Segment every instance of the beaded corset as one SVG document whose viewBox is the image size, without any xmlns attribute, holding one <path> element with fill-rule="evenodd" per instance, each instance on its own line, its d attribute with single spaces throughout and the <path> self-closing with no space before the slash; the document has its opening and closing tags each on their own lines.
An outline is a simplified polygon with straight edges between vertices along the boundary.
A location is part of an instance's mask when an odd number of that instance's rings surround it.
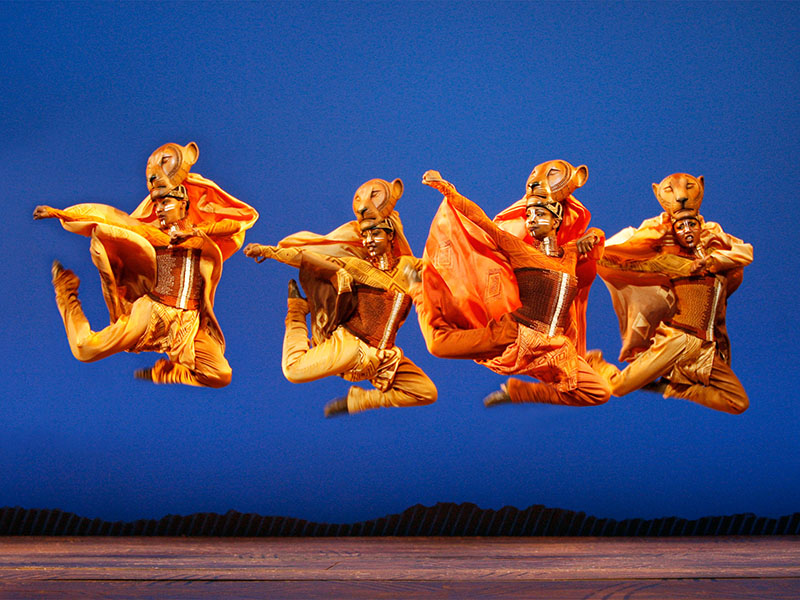
<svg viewBox="0 0 800 600">
<path fill-rule="evenodd" d="M 568 273 L 540 268 L 523 268 L 514 270 L 518 285 L 520 300 L 523 305 L 511 314 L 516 321 L 549 336 L 562 333 L 569 323 L 569 308 L 577 293 L 577 279 Z"/>
<path fill-rule="evenodd" d="M 344 323 L 344 327 L 352 333 L 372 346 L 383 349 L 393 347 L 397 331 L 408 315 L 411 307 L 412 301 L 410 295 L 397 292 L 392 292 L 362 285 L 357 285 L 352 289 L 357 299 L 355 310 L 348 320 Z"/>
<path fill-rule="evenodd" d="M 694 276 L 673 279 L 672 282 L 677 300 L 677 312 L 667 321 L 667 325 L 689 332 L 698 337 L 707 341 L 714 341 L 714 327 L 717 316 L 724 302 L 724 285 L 720 279 L 712 275 L 698 275 Z"/>
<path fill-rule="evenodd" d="M 176 247 L 156 248 L 157 278 L 156 284 L 150 292 L 151 297 L 166 305 L 181 309 L 198 309 L 201 303 L 202 287 L 202 277 L 199 270 L 200 264 L 200 250 L 196 249 Z"/>
</svg>

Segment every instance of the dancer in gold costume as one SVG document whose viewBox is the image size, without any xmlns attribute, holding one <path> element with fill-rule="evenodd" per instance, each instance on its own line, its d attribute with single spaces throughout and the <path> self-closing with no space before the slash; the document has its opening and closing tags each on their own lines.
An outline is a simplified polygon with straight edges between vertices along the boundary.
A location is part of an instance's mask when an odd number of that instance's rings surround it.
<svg viewBox="0 0 800 600">
<path fill-rule="evenodd" d="M 741 283 L 742 268 L 753 261 L 753 246 L 724 232 L 718 224 L 705 221 L 699 213 L 704 191 L 704 178 L 676 172 L 652 187 L 664 211 L 660 216 L 645 221 L 638 229 L 627 228 L 607 241 L 604 258 L 598 263 L 598 271 L 610 290 L 624 339 L 620 359 L 631 363 L 622 370 L 604 360 L 599 350 L 589 352 L 587 358 L 592 366 L 606 378 L 614 396 L 621 396 L 641 388 L 659 392 L 665 397 L 684 398 L 715 410 L 736 414 L 744 412 L 750 405 L 746 393 L 730 366 L 731 356 L 725 321 L 727 298 Z"/>
<path fill-rule="evenodd" d="M 252 207 L 226 193 L 213 182 L 189 171 L 200 153 L 194 142 L 185 146 L 169 143 L 156 150 L 149 158 L 146 171 L 149 196 L 130 214 L 103 204 L 79 204 L 62 210 L 40 205 L 34 211 L 34 219 L 58 218 L 66 230 L 90 237 L 91 258 L 99 271 L 111 324 L 98 332 L 92 330 L 78 299 L 79 278 L 55 260 L 52 271 L 57 306 L 62 317 L 71 351 L 77 359 L 87 362 L 98 360 L 119 352 L 164 352 L 168 358 L 158 360 L 153 367 L 136 371 L 135 377 L 159 383 L 180 383 L 197 386 L 222 387 L 231 382 L 231 369 L 224 356 L 225 340 L 213 310 L 214 298 L 224 261 L 242 245 L 246 230 L 254 224 L 259 215 Z"/>
<path fill-rule="evenodd" d="M 409 313 L 414 294 L 418 292 L 420 260 L 412 256 L 398 213 L 393 209 L 402 192 L 402 182 L 398 179 L 391 183 L 376 178 L 361 185 L 354 196 L 353 209 L 358 221 L 349 222 L 324 237 L 304 231 L 284 239 L 276 246 L 249 244 L 243 252 L 259 261 L 268 257 L 299 268 L 301 282 L 308 295 L 308 300 L 302 297 L 295 281 L 290 281 L 282 361 L 283 373 L 289 381 L 297 383 L 307 382 L 337 374 L 350 382 L 369 381 L 375 389 L 351 386 L 346 396 L 330 401 L 323 410 L 326 417 L 355 413 L 373 408 L 418 406 L 435 402 L 437 394 L 434 384 L 395 344 L 396 333 Z M 313 346 L 310 342 L 306 317 L 311 312 Z"/>
<path fill-rule="evenodd" d="M 592 278 L 594 263 L 602 253 L 604 234 L 598 229 L 583 230 L 589 214 L 570 194 L 587 180 L 586 166 L 576 168 L 561 160 L 539 164 L 529 176 L 525 201 L 525 232 L 513 233 L 489 219 L 479 207 L 459 193 L 435 171 L 426 171 L 422 182 L 440 191 L 446 197 L 432 225 L 425 256 L 424 291 L 420 312 L 421 327 L 431 353 L 439 357 L 472 359 L 503 375 L 531 375 L 542 382 L 534 383 L 512 378 L 497 391 L 484 398 L 485 405 L 528 402 L 583 406 L 601 405 L 610 397 L 607 383 L 585 363 L 576 346 L 583 335 L 576 318 L 574 302 L 580 288 L 576 272 L 579 259 L 589 264 Z M 560 242 L 558 233 L 564 221 L 566 200 L 582 208 L 580 225 L 572 218 L 564 232 L 571 237 Z"/>
</svg>

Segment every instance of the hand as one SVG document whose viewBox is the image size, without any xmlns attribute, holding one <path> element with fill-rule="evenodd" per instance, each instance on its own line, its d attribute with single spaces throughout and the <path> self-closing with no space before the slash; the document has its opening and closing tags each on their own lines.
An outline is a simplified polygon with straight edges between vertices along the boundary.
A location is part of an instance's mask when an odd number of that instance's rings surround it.
<svg viewBox="0 0 800 600">
<path fill-rule="evenodd" d="M 414 268 L 411 264 L 407 264 L 403 269 L 403 273 L 406 278 L 410 284 L 414 285 L 422 282 L 422 279 L 420 271 Z"/>
<path fill-rule="evenodd" d="M 598 241 L 598 239 L 596 235 L 592 233 L 586 233 L 576 241 L 577 248 L 580 254 L 586 254 L 591 251 Z"/>
<path fill-rule="evenodd" d="M 249 257 L 255 259 L 259 263 L 266 259 L 262 255 L 265 246 L 257 243 L 249 243 L 243 250 L 244 254 Z"/>
<path fill-rule="evenodd" d="M 170 230 L 169 233 L 170 241 L 170 245 L 177 245 L 183 242 L 187 239 L 198 234 L 192 230 Z"/>
<path fill-rule="evenodd" d="M 444 182 L 444 180 L 439 172 L 435 170 L 428 170 L 423 174 L 422 181 L 423 184 L 429 184 L 435 182 Z"/>
<path fill-rule="evenodd" d="M 693 261 L 690 268 L 692 273 L 697 273 L 701 274 L 707 271 L 710 266 L 711 261 L 709 257 L 704 257 L 702 258 L 698 258 Z"/>
<path fill-rule="evenodd" d="M 50 207 L 45 205 L 37 205 L 33 213 L 33 220 L 39 220 L 49 218 L 55 218 L 55 215 L 50 211 L 54 210 Z"/>
</svg>

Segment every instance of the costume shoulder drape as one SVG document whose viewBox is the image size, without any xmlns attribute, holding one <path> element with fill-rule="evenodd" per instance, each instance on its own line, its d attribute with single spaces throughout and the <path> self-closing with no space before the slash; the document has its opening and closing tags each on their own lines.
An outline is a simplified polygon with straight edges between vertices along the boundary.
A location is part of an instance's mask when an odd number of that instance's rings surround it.
<svg viewBox="0 0 800 600">
<path fill-rule="evenodd" d="M 240 248 L 244 240 L 246 230 L 253 226 L 259 216 L 254 208 L 224 191 L 214 182 L 194 173 L 189 173 L 183 184 L 186 188 L 189 199 L 189 218 L 195 226 L 212 238 L 214 243 L 218 246 L 224 261 Z M 148 195 L 130 215 L 130 216 L 144 223 L 153 223 L 157 221 L 154 204 Z"/>
</svg>

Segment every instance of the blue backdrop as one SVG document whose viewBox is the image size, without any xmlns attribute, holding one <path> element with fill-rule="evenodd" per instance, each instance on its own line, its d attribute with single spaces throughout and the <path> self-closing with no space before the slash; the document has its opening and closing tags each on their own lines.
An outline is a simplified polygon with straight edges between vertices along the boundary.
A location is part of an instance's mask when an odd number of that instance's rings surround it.
<svg viewBox="0 0 800 600">
<path fill-rule="evenodd" d="M 107 519 L 159 518 L 169 513 L 234 510 L 338 522 L 375 518 L 420 503 L 470 501 L 486 508 L 543 504 L 611 518 L 718 515 L 749 511 L 772 517 L 800 510 L 796 337 L 798 126 L 800 3 L 52 3 L 0 3 L 0 110 L 4 207 L 1 314 L 3 399 L 0 403 L 0 506 L 56 508 Z M 398 205 L 413 249 L 419 255 L 441 195 L 419 183 L 424 170 L 437 169 L 492 215 L 522 196 L 530 168 L 554 157 L 589 166 L 589 182 L 576 194 L 608 235 L 660 212 L 650 186 L 676 170 L 706 176 L 704 215 L 755 246 L 755 260 L 728 309 L 734 368 L 750 395 L 751 409 L 737 417 L 642 392 L 590 409 L 531 406 L 484 408 L 480 400 L 504 379 L 473 362 L 436 359 L 428 354 L 413 316 L 400 333 L 399 344 L 438 384 L 440 400 L 431 407 L 374 411 L 331 421 L 321 417 L 324 402 L 345 392 L 347 383 L 337 378 L 301 385 L 289 384 L 279 370 L 286 282 L 296 271 L 274 262 L 257 265 L 239 253 L 227 261 L 215 304 L 234 372 L 233 384 L 221 390 L 152 385 L 132 379 L 133 370 L 153 364 L 155 355 L 122 354 L 93 364 L 78 363 L 69 352 L 50 283 L 49 263 L 56 257 L 82 277 L 82 304 L 96 329 L 108 322 L 87 239 L 67 233 L 54 221 L 33 222 L 33 206 L 104 202 L 131 212 L 146 194 L 144 167 L 150 152 L 167 141 L 199 143 L 197 171 L 259 210 L 262 216 L 246 240 L 269 244 L 301 228 L 323 233 L 352 218 L 350 200 L 359 183 L 374 177 L 403 179 L 407 190 Z M 619 350 L 618 328 L 607 291 L 597 279 L 590 297 L 588 342 L 613 358 Z"/>
</svg>

